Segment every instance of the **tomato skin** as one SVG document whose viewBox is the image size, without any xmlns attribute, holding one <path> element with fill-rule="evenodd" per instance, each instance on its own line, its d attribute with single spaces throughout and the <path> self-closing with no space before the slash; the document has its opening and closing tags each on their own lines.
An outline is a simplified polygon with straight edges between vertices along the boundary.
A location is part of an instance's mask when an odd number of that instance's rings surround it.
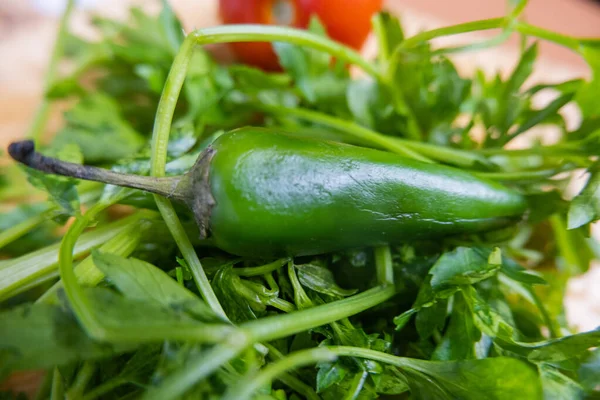
<svg viewBox="0 0 600 400">
<path fill-rule="evenodd" d="M 347 45 L 355 49 L 360 49 L 371 30 L 371 17 L 381 9 L 383 0 L 296 0 L 299 10 L 298 27 L 306 28 L 310 20 L 310 16 L 313 14 L 317 15 L 325 26 L 328 34 L 331 38 Z"/>
<path fill-rule="evenodd" d="M 272 20 L 270 16 L 273 0 L 219 0 L 219 8 L 220 16 L 224 24 L 250 24 L 254 23 L 267 24 L 272 24 Z M 278 70 L 278 59 L 272 48 L 271 43 L 263 42 L 251 43 L 230 43 L 230 46 L 237 57 L 244 62 L 261 68 L 267 70 Z"/>
<path fill-rule="evenodd" d="M 283 25 L 306 29 L 310 21 L 312 14 L 318 16 L 330 37 L 357 50 L 361 48 L 371 30 L 371 17 L 382 8 L 382 0 L 219 0 L 219 10 L 222 21 L 226 24 L 260 24 Z M 242 62 L 260 67 L 266 70 L 280 70 L 279 63 L 270 43 L 253 43 L 231 43 L 231 47 L 236 55 Z M 287 11 L 282 14 L 281 10 Z"/>
</svg>

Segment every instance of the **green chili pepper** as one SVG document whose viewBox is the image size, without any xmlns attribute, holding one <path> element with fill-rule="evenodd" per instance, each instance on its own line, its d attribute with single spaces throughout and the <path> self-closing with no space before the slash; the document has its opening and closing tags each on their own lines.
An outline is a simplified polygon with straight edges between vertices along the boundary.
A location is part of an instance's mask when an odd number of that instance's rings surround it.
<svg viewBox="0 0 600 400">
<path fill-rule="evenodd" d="M 462 170 L 403 158 L 391 153 L 344 144 L 290 136 L 265 129 L 246 127 L 221 135 L 199 157 L 195 165 L 184 175 L 159 178 L 121 174 L 99 168 L 68 163 L 39 155 L 30 141 L 14 143 L 9 147 L 9 153 L 14 159 L 36 169 L 51 173 L 142 189 L 185 203 L 194 213 L 202 237 L 210 236 L 219 248 L 235 255 L 264 257 L 269 256 L 310 255 L 356 247 L 379 245 L 420 238 L 434 238 L 455 234 L 486 231 L 506 226 L 519 220 L 526 210 L 526 202 L 523 196 L 495 182 L 482 179 Z"/>
</svg>

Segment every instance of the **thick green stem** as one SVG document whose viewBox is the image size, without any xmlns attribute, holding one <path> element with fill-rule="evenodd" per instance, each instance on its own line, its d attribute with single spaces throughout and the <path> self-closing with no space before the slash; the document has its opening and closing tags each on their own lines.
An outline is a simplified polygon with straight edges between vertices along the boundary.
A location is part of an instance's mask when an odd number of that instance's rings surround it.
<svg viewBox="0 0 600 400">
<path fill-rule="evenodd" d="M 279 26 L 246 24 L 238 24 L 212 27 L 198 30 L 189 35 L 195 37 L 198 44 L 202 44 L 236 42 L 285 42 L 307 47 L 325 52 L 333 56 L 337 59 L 356 65 L 375 78 L 380 78 L 379 72 L 373 64 L 360 55 L 361 54 L 344 45 L 330 39 L 316 35 L 305 30 Z"/>
<path fill-rule="evenodd" d="M 64 284 L 64 290 L 73 311 L 90 336 L 100 340 L 107 339 L 103 325 L 97 320 L 93 314 L 89 298 L 86 296 L 78 282 L 75 274 L 73 270 L 73 250 L 77 240 L 83 231 L 96 216 L 110 205 L 110 203 L 99 202 L 88 210 L 86 213 L 77 218 L 63 238 L 61 244 L 59 251 L 59 270 L 61 278 Z"/>
<path fill-rule="evenodd" d="M 192 56 L 196 38 L 192 35 L 188 35 L 184 41 L 179 52 L 175 58 L 160 99 L 156 115 L 152 140 L 151 175 L 158 177 L 164 177 L 165 171 L 167 149 L 173 116 L 177 101 L 183 85 L 187 71 L 187 67 Z M 208 278 L 192 245 L 170 201 L 166 198 L 155 195 L 155 201 L 166 223 L 191 271 L 199 291 L 204 299 L 214 312 L 223 318 L 227 318 L 223 309 L 210 285 Z"/>
<path fill-rule="evenodd" d="M 394 296 L 396 291 L 393 285 L 384 285 L 366 291 L 348 298 L 287 314 L 282 314 L 244 323 L 240 327 L 251 338 L 256 341 L 265 342 L 285 337 L 342 319 L 356 314 L 380 304 Z"/>
</svg>

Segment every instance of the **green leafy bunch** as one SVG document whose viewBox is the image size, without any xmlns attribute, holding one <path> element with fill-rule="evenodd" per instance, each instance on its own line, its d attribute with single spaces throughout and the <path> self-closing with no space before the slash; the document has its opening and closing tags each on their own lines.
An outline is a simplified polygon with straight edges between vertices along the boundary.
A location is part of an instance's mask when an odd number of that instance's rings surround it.
<svg viewBox="0 0 600 400">
<path fill-rule="evenodd" d="M 425 162 L 450 165 L 502 183 L 525 194 L 532 207 L 526 219 L 514 227 L 484 234 L 356 249 L 310 257 L 254 260 L 230 256 L 198 238 L 193 216 L 167 200 L 134 190 L 46 175 L 12 164 L 4 168 L 0 185 L 0 253 L 0 380 L 27 370 L 41 370 L 37 399 L 378 399 L 592 399 L 600 395 L 600 329 L 576 333 L 567 322 L 563 303 L 568 280 L 586 272 L 600 252 L 590 228 L 600 217 L 600 112 L 596 95 L 600 90 L 600 40 L 570 37 L 528 24 L 521 15 L 527 2 L 512 3 L 506 16 L 424 31 L 407 38 L 399 19 L 383 11 L 372 19 L 379 52 L 373 61 L 330 39 L 316 17 L 307 31 L 271 26 L 219 26 L 186 33 L 167 2 L 156 17 L 134 7 L 127 22 L 92 17 L 101 39 L 89 42 L 68 32 L 72 2 L 65 12 L 50 65 L 45 97 L 29 133 L 47 155 L 134 174 L 159 176 L 179 174 L 192 167 L 199 153 L 225 130 L 252 124 L 295 134 L 380 149 Z M 592 78 L 530 85 L 531 74 L 538 67 L 538 41 L 550 41 L 574 50 L 589 63 Z M 271 41 L 283 71 L 267 73 L 247 65 L 218 63 L 201 45 L 240 39 Z M 496 46 L 516 34 L 522 36 L 521 56 L 507 75 L 461 74 L 451 57 Z M 499 33 L 490 39 L 459 47 L 433 47 L 431 39 L 492 28 Z M 64 125 L 49 141 L 43 137 L 50 104 L 69 98 Z M 518 149 L 513 145 L 539 128 L 553 128 L 559 135 L 550 146 L 534 138 Z M 581 124 L 569 129 L 563 113 L 566 104 L 581 110 Z M 59 77 L 56 65 L 68 58 L 72 71 Z M 541 92 L 552 96 L 544 107 L 534 100 Z M 575 194 L 569 191 L 571 181 L 584 177 Z M 6 390 L 2 398 L 19 398 L 18 390 Z M 347 67 L 351 63 L 364 72 L 355 77 Z"/>
</svg>

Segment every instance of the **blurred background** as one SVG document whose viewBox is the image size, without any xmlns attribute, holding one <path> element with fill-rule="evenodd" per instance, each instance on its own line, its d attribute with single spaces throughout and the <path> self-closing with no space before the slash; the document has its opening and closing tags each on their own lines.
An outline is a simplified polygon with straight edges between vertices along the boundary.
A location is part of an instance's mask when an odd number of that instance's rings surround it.
<svg viewBox="0 0 600 400">
<path fill-rule="evenodd" d="M 65 0 L 0 0 L 0 110 L 0 143 L 3 151 L 8 143 L 22 136 L 26 131 L 42 95 L 44 75 L 56 33 L 58 21 L 65 4 Z M 423 30 L 475 20 L 503 16 L 506 12 L 507 0 L 458 0 L 450 1 L 428 0 L 386 0 L 383 7 L 400 16 L 408 36 Z M 525 18 L 531 23 L 550 30 L 583 37 L 600 37 L 600 2 L 591 0 L 531 0 L 525 11 Z M 600 323 L 600 268 L 596 265 L 585 276 L 572 280 L 567 298 L 568 318 L 573 327 L 582 330 L 592 329 Z M 589 77 L 589 70 L 579 56 L 562 47 L 547 43 L 540 43 L 540 60 L 530 80 L 549 82 L 562 81 L 577 77 Z M 71 26 L 77 33 L 94 38 L 94 33 L 88 23 L 89 14 L 96 13 L 118 19 L 126 18 L 128 8 L 134 4 L 150 11 L 160 9 L 160 1 L 124 0 L 78 0 Z M 462 73 L 468 74 L 476 68 L 482 68 L 490 74 L 509 70 L 515 63 L 520 49 L 517 37 L 497 48 L 453 57 Z M 217 0 L 170 0 L 172 7 L 181 20 L 186 31 L 219 24 Z M 464 44 L 490 37 L 498 32 L 490 31 L 485 33 L 467 34 L 443 39 L 444 44 Z M 48 129 L 52 132 L 61 125 L 61 105 L 54 104 Z M 231 57 L 226 46 L 220 46 L 213 49 L 218 58 L 226 60 Z M 362 50 L 368 57 L 375 54 L 374 41 L 368 40 Z M 574 124 L 578 123 L 577 109 L 567 108 L 567 119 Z M 2 163 L 8 162 L 5 156 L 0 158 Z"/>
</svg>

